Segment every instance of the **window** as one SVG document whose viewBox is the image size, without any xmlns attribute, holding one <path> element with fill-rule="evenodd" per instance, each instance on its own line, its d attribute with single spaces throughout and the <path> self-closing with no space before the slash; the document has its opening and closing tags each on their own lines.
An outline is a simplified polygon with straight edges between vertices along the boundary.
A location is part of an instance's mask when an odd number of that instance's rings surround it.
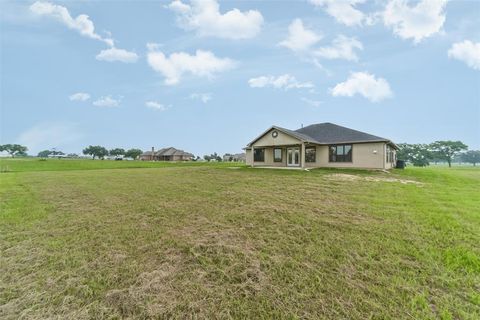
<svg viewBox="0 0 480 320">
<path fill-rule="evenodd" d="M 282 162 L 282 149 L 280 148 L 274 148 L 274 162 Z"/>
<path fill-rule="evenodd" d="M 346 145 L 333 145 L 329 147 L 329 162 L 352 162 L 352 146 L 353 145 L 350 144 Z"/>
<path fill-rule="evenodd" d="M 393 148 L 389 145 L 387 145 L 386 148 L 386 162 L 389 163 L 394 163 L 395 161 L 395 153 Z"/>
<path fill-rule="evenodd" d="M 316 162 L 316 147 L 309 147 L 305 149 L 305 162 Z"/>
<path fill-rule="evenodd" d="M 264 162 L 265 149 L 254 149 L 254 162 Z"/>
</svg>

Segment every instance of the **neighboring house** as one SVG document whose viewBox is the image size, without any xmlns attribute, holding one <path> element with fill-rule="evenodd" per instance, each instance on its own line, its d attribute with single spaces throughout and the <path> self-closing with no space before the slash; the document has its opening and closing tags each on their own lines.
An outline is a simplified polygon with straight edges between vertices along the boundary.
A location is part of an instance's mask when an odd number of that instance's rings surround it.
<svg viewBox="0 0 480 320">
<path fill-rule="evenodd" d="M 152 147 L 152 150 L 145 152 L 140 156 L 140 160 L 149 161 L 183 161 L 192 160 L 194 156 L 190 153 L 172 147 L 166 148 L 161 149 L 157 151 Z"/>
<path fill-rule="evenodd" d="M 246 155 L 245 153 L 231 154 L 228 153 L 223 156 L 223 161 L 226 162 L 245 162 L 246 160 Z"/>
<path fill-rule="evenodd" d="M 246 161 L 248 165 L 263 167 L 281 167 L 304 168 L 323 167 L 346 168 L 390 169 L 395 167 L 397 146 L 391 140 L 330 123 L 321 123 L 307 126 L 294 131 L 276 126 L 271 127 L 247 145 L 246 149 Z"/>
</svg>

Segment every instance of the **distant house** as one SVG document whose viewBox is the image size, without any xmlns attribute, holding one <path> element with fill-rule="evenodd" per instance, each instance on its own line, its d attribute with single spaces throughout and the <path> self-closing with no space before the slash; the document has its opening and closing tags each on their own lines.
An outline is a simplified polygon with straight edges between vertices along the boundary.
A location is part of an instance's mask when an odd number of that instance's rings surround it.
<svg viewBox="0 0 480 320">
<path fill-rule="evenodd" d="M 193 154 L 171 147 L 161 149 L 157 151 L 152 147 L 151 151 L 144 152 L 140 157 L 140 160 L 149 161 L 185 161 L 192 160 L 194 156 Z"/>
<path fill-rule="evenodd" d="M 330 123 L 320 123 L 301 128 L 294 131 L 276 126 L 272 126 L 248 144 L 246 148 L 246 163 L 252 166 L 273 167 L 311 168 L 318 167 L 351 168 L 389 169 L 395 167 L 397 146 L 391 140 Z"/>
<path fill-rule="evenodd" d="M 245 162 L 246 160 L 246 154 L 244 153 L 240 153 L 234 154 L 226 153 L 223 157 L 223 161 L 226 162 Z"/>
</svg>

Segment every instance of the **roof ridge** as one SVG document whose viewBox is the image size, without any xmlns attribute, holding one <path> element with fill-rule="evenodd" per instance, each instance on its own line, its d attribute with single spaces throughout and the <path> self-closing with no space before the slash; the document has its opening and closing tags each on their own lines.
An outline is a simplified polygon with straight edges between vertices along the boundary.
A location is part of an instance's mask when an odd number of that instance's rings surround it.
<svg viewBox="0 0 480 320">
<path fill-rule="evenodd" d="M 329 122 L 325 122 L 323 123 L 318 123 L 309 125 L 305 127 L 300 128 L 296 130 L 297 132 L 303 129 L 309 128 L 310 127 L 322 125 L 330 125 L 341 128 L 360 133 L 365 134 L 372 136 L 374 136 L 378 138 L 385 139 L 385 138 L 378 136 L 362 131 L 354 129 L 344 126 Z"/>
</svg>

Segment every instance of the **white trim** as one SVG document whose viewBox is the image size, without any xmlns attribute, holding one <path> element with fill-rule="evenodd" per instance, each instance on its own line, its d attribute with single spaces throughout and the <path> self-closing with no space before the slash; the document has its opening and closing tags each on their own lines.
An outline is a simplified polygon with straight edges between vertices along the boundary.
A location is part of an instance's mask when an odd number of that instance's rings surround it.
<svg viewBox="0 0 480 320">
<path fill-rule="evenodd" d="M 301 165 L 301 156 L 300 147 L 287 147 L 286 150 L 286 163 L 287 167 L 300 167 Z M 289 163 L 289 154 L 288 156 L 289 150 L 292 150 L 292 159 L 293 163 Z M 298 152 L 298 163 L 295 163 L 295 151 Z"/>
</svg>

